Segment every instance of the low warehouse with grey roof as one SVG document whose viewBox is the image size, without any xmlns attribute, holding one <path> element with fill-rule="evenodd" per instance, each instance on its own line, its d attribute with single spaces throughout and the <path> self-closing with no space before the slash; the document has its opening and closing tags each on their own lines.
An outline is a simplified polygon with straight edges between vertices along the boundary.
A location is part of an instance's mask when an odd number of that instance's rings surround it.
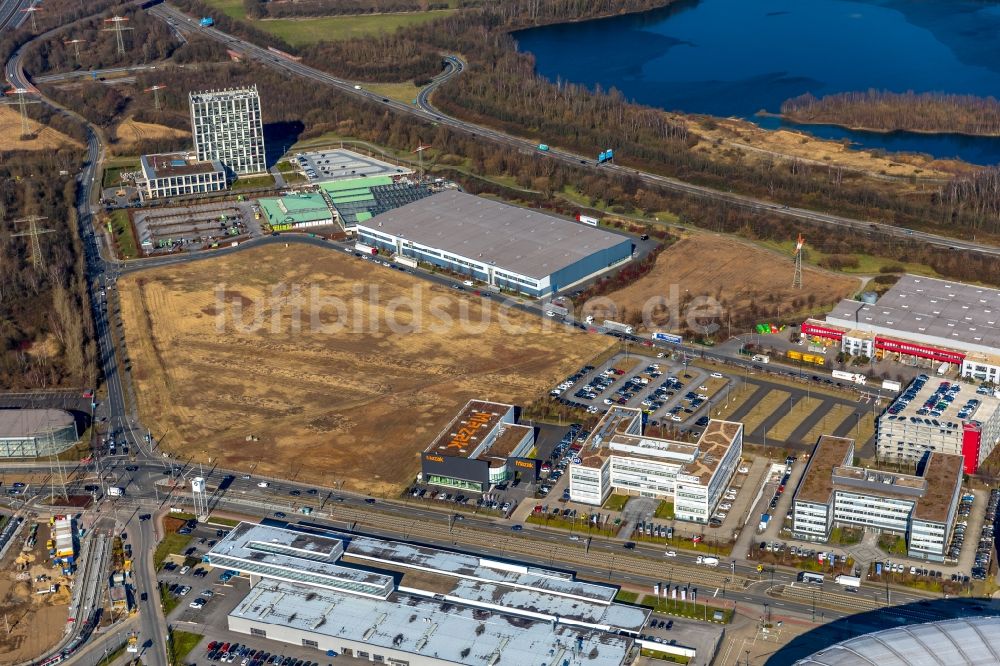
<svg viewBox="0 0 1000 666">
<path fill-rule="evenodd" d="M 648 623 L 649 609 L 614 603 L 615 587 L 578 581 L 565 572 L 352 533 L 312 524 L 284 527 L 241 523 L 209 551 L 205 559 L 214 566 L 235 570 L 251 578 L 251 590 L 228 615 L 230 630 L 382 663 L 411 666 L 458 664 L 473 666 L 522 666 L 529 663 L 582 666 L 620 666 L 631 658 L 639 631 Z M 693 649 L 676 647 L 692 657 Z"/>
<path fill-rule="evenodd" d="M 537 296 L 558 292 L 631 259 L 634 245 L 628 237 L 538 212 L 452 190 L 448 190 L 358 223 L 357 232 L 362 243 L 448 269 L 492 286 Z"/>
</svg>

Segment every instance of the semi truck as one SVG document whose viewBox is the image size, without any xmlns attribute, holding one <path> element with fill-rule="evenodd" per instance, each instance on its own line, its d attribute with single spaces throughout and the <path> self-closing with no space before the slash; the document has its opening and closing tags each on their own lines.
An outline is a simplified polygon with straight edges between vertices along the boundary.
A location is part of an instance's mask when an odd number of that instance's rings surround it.
<svg viewBox="0 0 1000 666">
<path fill-rule="evenodd" d="M 835 583 L 846 588 L 854 588 L 856 589 L 860 587 L 861 581 L 860 577 L 845 575 L 838 575 L 835 579 Z"/>
<path fill-rule="evenodd" d="M 852 373 L 838 370 L 834 370 L 831 374 L 836 379 L 841 379 L 850 381 L 860 385 L 865 385 L 867 381 L 867 377 L 864 375 L 856 373 Z"/>
<path fill-rule="evenodd" d="M 547 144 L 541 143 L 537 146 L 538 151 L 547 152 L 549 151 L 549 147 Z"/>
<path fill-rule="evenodd" d="M 205 27 L 209 27 L 214 25 L 214 19 L 210 17 L 202 17 L 199 22 L 201 26 Z"/>
<path fill-rule="evenodd" d="M 599 221 L 597 218 L 580 214 L 576 216 L 577 221 L 587 225 L 596 227 L 599 225 Z"/>
<path fill-rule="evenodd" d="M 703 565 L 711 567 L 717 567 L 719 564 L 719 560 L 717 557 L 705 556 L 698 556 L 696 562 Z"/>
<path fill-rule="evenodd" d="M 604 328 L 610 330 L 621 332 L 629 335 L 633 334 L 634 330 L 632 326 L 623 323 L 610 320 L 606 320 L 602 323 Z"/>
</svg>

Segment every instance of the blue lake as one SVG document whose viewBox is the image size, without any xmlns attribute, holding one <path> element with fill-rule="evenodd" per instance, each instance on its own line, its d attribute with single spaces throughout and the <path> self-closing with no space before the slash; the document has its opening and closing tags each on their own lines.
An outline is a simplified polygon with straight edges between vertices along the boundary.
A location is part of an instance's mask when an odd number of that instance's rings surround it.
<svg viewBox="0 0 1000 666">
<path fill-rule="evenodd" d="M 783 100 L 809 92 L 816 96 L 871 88 L 895 91 L 932 91 L 1000 97 L 1000 3 L 969 0 L 682 0 L 668 8 L 636 15 L 526 30 L 515 34 L 521 50 L 535 55 L 538 72 L 547 78 L 618 89 L 637 102 L 671 110 L 748 118 L 766 127 L 795 126 L 775 118 L 754 116 L 760 110 L 777 113 Z M 851 131 L 835 126 L 796 126 L 819 137 L 848 139 L 863 147 L 927 153 L 940 158 L 957 157 L 978 164 L 1000 163 L 1000 138 L 956 135 L 926 135 L 901 132 L 886 134 Z"/>
</svg>

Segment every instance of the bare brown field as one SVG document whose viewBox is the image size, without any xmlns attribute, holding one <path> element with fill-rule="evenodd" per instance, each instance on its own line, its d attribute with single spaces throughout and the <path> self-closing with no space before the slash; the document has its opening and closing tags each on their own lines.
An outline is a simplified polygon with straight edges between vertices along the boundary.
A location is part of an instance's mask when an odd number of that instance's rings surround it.
<svg viewBox="0 0 1000 666">
<path fill-rule="evenodd" d="M 691 131 L 705 139 L 696 149 L 720 156 L 735 149 L 743 152 L 749 160 L 757 160 L 778 158 L 793 159 L 819 166 L 837 166 L 882 180 L 886 177 L 928 179 L 950 178 L 957 173 L 965 173 L 975 168 L 968 164 L 949 160 L 935 160 L 922 155 L 908 154 L 884 156 L 850 147 L 841 142 L 821 139 L 793 130 L 766 130 L 753 123 L 738 119 L 712 119 L 710 125 L 695 117 L 685 117 L 685 121 Z M 901 182 L 901 186 L 910 187 L 905 183 Z"/>
<path fill-rule="evenodd" d="M 21 130 L 21 121 L 19 112 L 8 106 L 0 106 L 0 143 L 5 149 L 34 151 L 55 149 L 66 146 L 83 148 L 83 144 L 56 130 L 41 124 L 29 118 L 29 128 L 32 138 L 25 140 L 20 140 Z"/>
<path fill-rule="evenodd" d="M 697 233 L 684 237 L 659 255 L 652 270 L 637 281 L 608 295 L 620 317 L 624 313 L 639 314 L 652 297 L 674 298 L 680 305 L 685 298 L 712 297 L 721 304 L 723 311 L 731 314 L 734 329 L 753 303 L 767 311 L 781 304 L 784 317 L 799 314 L 792 305 L 797 299 L 803 303 L 802 309 L 818 310 L 854 293 L 862 284 L 861 279 L 803 265 L 803 289 L 792 289 L 793 265 L 792 258 L 745 241 L 715 234 Z M 595 305 L 595 315 L 609 314 L 598 301 Z"/>
<path fill-rule="evenodd" d="M 302 479 L 377 493 L 395 492 L 419 470 L 418 455 L 469 398 L 479 398 L 525 404 L 611 344 L 607 337 L 588 334 L 517 312 L 507 312 L 505 320 L 516 332 L 502 326 L 494 301 L 439 287 L 340 253 L 292 244 L 283 248 L 276 245 L 123 277 L 119 285 L 126 336 L 143 422 L 149 424 L 163 448 L 175 454 L 259 474 Z M 314 287 L 323 298 L 341 297 L 347 305 L 340 312 L 328 304 L 313 318 L 306 303 L 301 317 L 292 317 L 290 294 L 296 284 L 305 300 L 311 300 Z M 387 323 L 392 315 L 413 331 L 391 330 Z M 458 325 L 463 312 L 475 326 Z M 234 302 L 243 305 L 243 316 L 236 316 Z M 439 325 L 446 316 L 456 324 Z M 272 297 L 276 285 L 286 290 Z M 417 301 L 415 309 L 399 304 Z"/>
<path fill-rule="evenodd" d="M 129 117 L 117 126 L 115 133 L 118 141 L 123 144 L 133 144 L 143 139 L 164 139 L 181 138 L 190 136 L 190 132 L 169 127 L 162 125 L 139 122 Z"/>
</svg>

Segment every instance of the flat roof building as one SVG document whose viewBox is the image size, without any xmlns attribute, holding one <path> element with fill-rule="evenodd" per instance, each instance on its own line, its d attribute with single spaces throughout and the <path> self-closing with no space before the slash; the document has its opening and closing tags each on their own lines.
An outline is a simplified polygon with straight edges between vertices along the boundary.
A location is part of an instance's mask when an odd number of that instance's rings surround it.
<svg viewBox="0 0 1000 666">
<path fill-rule="evenodd" d="M 1000 401 L 991 394 L 959 383 L 932 379 L 924 375 L 914 379 L 877 419 L 876 442 L 877 454 L 880 459 L 892 462 L 917 463 L 930 451 L 964 456 L 964 472 L 974 474 L 1000 441 Z"/>
<path fill-rule="evenodd" d="M 72 414 L 63 410 L 51 409 L 0 409 L 0 458 L 30 458 L 53 455 L 63 452 L 77 443 L 78 435 L 75 419 Z"/>
<path fill-rule="evenodd" d="M 250 87 L 216 91 L 194 92 L 189 93 L 189 102 L 195 151 L 199 161 L 219 161 L 231 175 L 245 175 L 267 172 L 261 108 L 258 91 L 255 85 Z"/>
<path fill-rule="evenodd" d="M 863 468 L 853 465 L 854 439 L 824 435 L 818 441 L 793 497 L 793 538 L 826 542 L 834 525 L 856 526 L 905 536 L 909 556 L 938 562 L 943 561 L 954 520 L 962 479 L 962 456 L 931 452 L 925 457 L 920 475 L 909 475 Z"/>
<path fill-rule="evenodd" d="M 373 217 L 394 209 L 422 199 L 431 195 L 431 189 L 425 184 L 412 182 L 407 179 L 385 175 L 377 175 L 330 180 L 319 183 L 318 188 L 329 200 L 332 207 L 336 210 L 345 229 L 354 230 L 358 223 L 365 223 Z"/>
<path fill-rule="evenodd" d="M 236 632 L 392 665 L 435 666 L 454 663 L 472 666 L 519 666 L 544 654 L 546 663 L 572 663 L 584 666 L 621 666 L 632 651 L 634 637 L 648 621 L 648 609 L 613 603 L 616 588 L 577 581 L 565 573 L 519 564 L 306 525 L 293 529 L 242 523 L 207 553 L 210 563 L 251 575 L 251 589 L 228 615 L 229 629 Z M 348 569 L 366 576 L 385 576 L 393 585 L 388 595 L 371 595 L 313 578 L 318 569 L 327 572 Z M 275 557 L 277 576 L 257 565 L 264 557 Z M 255 548 L 262 544 L 273 544 L 272 552 L 261 553 Z M 302 578 L 292 581 L 292 571 L 298 571 Z"/>
<path fill-rule="evenodd" d="M 708 524 L 726 488 L 736 470 L 742 453 L 743 424 L 711 419 L 696 444 L 648 436 L 642 433 L 642 411 L 637 408 L 613 406 L 608 410 L 589 435 L 570 468 L 570 500 L 601 506 L 613 491 L 669 499 L 674 502 L 674 511 L 676 519 Z"/>
<path fill-rule="evenodd" d="M 181 153 L 141 155 L 140 162 L 141 177 L 137 181 L 140 198 L 145 200 L 177 196 L 182 196 L 226 190 L 227 185 L 226 171 L 218 160 L 200 161 L 192 154 Z"/>
<path fill-rule="evenodd" d="M 628 237 L 538 212 L 448 189 L 358 224 L 358 239 L 365 244 L 442 267 L 490 285 L 541 297 L 562 290 L 631 259 L 634 246 Z"/>
<path fill-rule="evenodd" d="M 331 209 L 327 199 L 319 193 L 308 193 L 302 192 L 273 198 L 266 198 L 258 199 L 258 203 L 271 229 L 279 231 L 284 230 L 336 224 L 337 214 Z"/>
<path fill-rule="evenodd" d="M 802 324 L 802 334 L 841 342 L 843 350 L 853 354 L 879 358 L 894 355 L 926 360 L 928 365 L 942 363 L 959 366 L 961 375 L 1000 384 L 1000 290 L 947 280 L 907 274 L 873 303 L 848 299 L 841 301 L 826 317 L 824 322 L 808 320 Z"/>
<path fill-rule="evenodd" d="M 429 445 L 422 454 L 422 473 L 424 482 L 434 485 L 484 492 L 491 486 L 507 481 L 519 472 L 535 480 L 538 468 L 536 459 L 527 457 L 534 447 L 535 436 L 534 428 L 516 423 L 515 406 L 506 404 L 471 399 Z"/>
</svg>

